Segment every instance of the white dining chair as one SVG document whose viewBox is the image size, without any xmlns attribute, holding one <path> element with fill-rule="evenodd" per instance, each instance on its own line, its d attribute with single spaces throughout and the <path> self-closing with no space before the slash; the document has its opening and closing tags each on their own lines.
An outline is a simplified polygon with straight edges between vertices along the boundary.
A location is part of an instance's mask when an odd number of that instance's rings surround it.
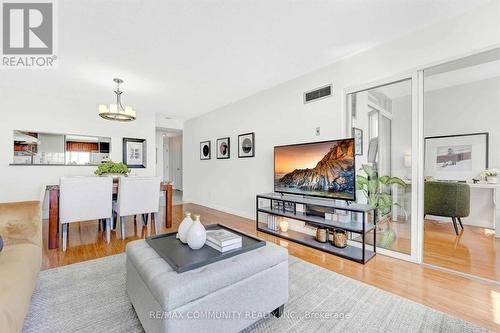
<svg viewBox="0 0 500 333">
<path fill-rule="evenodd" d="M 148 215 L 151 214 L 151 218 L 154 224 L 156 233 L 158 233 L 158 217 L 160 194 L 160 187 L 161 179 L 158 177 L 120 177 L 118 187 L 118 194 L 116 202 L 113 203 L 113 209 L 116 214 L 116 218 L 120 223 L 120 238 L 125 240 L 125 230 L 126 216 L 137 215 L 142 215 L 143 224 L 147 225 Z"/>
<path fill-rule="evenodd" d="M 111 177 L 62 177 L 60 181 L 59 216 L 62 227 L 62 239 L 63 251 L 66 251 L 68 234 L 68 225 L 71 223 L 84 221 L 105 219 L 107 227 L 106 230 L 106 242 L 109 243 L 110 239 L 112 212 L 112 202 L 113 180 Z"/>
</svg>

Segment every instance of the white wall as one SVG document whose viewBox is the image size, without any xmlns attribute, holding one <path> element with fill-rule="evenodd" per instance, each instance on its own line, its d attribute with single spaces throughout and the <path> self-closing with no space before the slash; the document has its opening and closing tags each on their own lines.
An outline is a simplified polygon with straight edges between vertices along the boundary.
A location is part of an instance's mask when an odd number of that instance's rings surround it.
<svg viewBox="0 0 500 333">
<path fill-rule="evenodd" d="M 133 169 L 132 174 L 149 175 L 155 175 L 155 118 L 154 113 L 139 112 L 136 121 L 129 123 L 116 122 L 104 120 L 98 116 L 97 109 L 98 101 L 86 100 L 84 95 L 76 99 L 63 96 L 58 96 L 51 92 L 41 91 L 39 96 L 31 95 L 27 97 L 25 91 L 14 91 L 6 89 L 0 89 L 0 202 L 4 202 L 28 200 L 40 200 L 42 193 L 42 189 L 45 185 L 58 183 L 60 177 L 66 175 L 91 175 L 96 170 L 96 166 L 13 166 L 9 165 L 13 160 L 13 129 L 52 133 L 77 134 L 85 135 L 111 137 L 111 159 L 115 161 L 122 161 L 122 138 L 126 137 L 147 139 L 147 169 Z"/>
<path fill-rule="evenodd" d="M 411 168 L 405 167 L 404 162 L 404 155 L 411 154 L 412 152 L 411 145 L 412 123 L 412 113 L 411 96 L 404 96 L 406 97 L 395 98 L 392 102 L 393 109 L 392 128 L 391 154 L 393 175 L 398 177 L 407 178 L 411 176 Z"/>
<path fill-rule="evenodd" d="M 414 33 L 403 38 L 336 63 L 332 65 L 188 121 L 184 125 L 184 200 L 201 204 L 248 217 L 255 217 L 255 194 L 273 190 L 273 146 L 277 145 L 339 138 L 345 136 L 344 88 L 388 77 L 414 68 L 490 46 L 500 44 L 500 2 L 495 1 L 461 16 Z M 211 139 L 213 148 L 216 138 L 231 136 L 231 160 L 216 160 L 214 147 L 211 160 L 199 161 L 199 142 Z M 237 134 L 255 131 L 256 139 L 256 158 L 237 159 Z M 333 82 L 333 97 L 305 105 L 302 101 L 302 92 Z M 321 136 L 315 136 L 315 129 L 321 126 Z"/>
<path fill-rule="evenodd" d="M 156 177 L 159 177 L 163 179 L 168 179 L 168 175 L 164 175 L 164 136 L 165 132 L 162 131 L 157 129 L 155 135 L 155 151 L 156 169 L 155 171 Z"/>
<path fill-rule="evenodd" d="M 490 167 L 500 168 L 500 154 L 497 153 L 500 146 L 500 77 L 497 77 L 425 92 L 424 103 L 424 136 L 434 136 L 485 132 L 489 132 L 490 156 Z M 394 170 L 404 170 L 402 154 L 411 152 L 411 96 L 405 96 L 393 100 L 393 123 L 392 133 L 393 139 L 393 159 L 392 164 Z M 426 78 L 426 82 L 431 81 L 433 76 Z"/>
<path fill-rule="evenodd" d="M 500 77 L 483 80 L 432 91 L 425 93 L 424 116 L 424 132 L 425 136 L 432 136 L 473 133 L 482 132 L 489 132 L 490 160 L 490 167 L 500 168 L 500 117 Z M 433 80 L 431 75 L 427 80 Z"/>
</svg>

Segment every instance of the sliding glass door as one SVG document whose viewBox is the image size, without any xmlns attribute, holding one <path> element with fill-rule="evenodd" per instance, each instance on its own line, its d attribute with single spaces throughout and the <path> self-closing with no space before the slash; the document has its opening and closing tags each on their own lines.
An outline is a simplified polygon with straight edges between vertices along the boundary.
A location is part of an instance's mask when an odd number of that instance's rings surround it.
<svg viewBox="0 0 500 333">
<path fill-rule="evenodd" d="M 412 248 L 412 242 L 416 229 L 417 219 L 413 217 L 413 200 L 416 200 L 416 186 L 412 186 L 413 178 L 412 156 L 415 131 L 413 118 L 416 111 L 414 107 L 416 100 L 413 84 L 414 80 L 411 76 L 394 81 L 371 86 L 351 89 L 346 94 L 348 133 L 352 135 L 356 140 L 357 194 L 357 202 L 375 205 L 378 209 L 376 235 L 378 251 L 395 256 L 416 260 L 416 249 Z M 360 241 L 354 234 L 351 238 L 352 244 Z M 372 241 L 373 237 L 366 237 Z"/>
<path fill-rule="evenodd" d="M 346 135 L 356 138 L 357 202 L 374 204 L 378 209 L 376 235 L 378 253 L 429 265 L 498 282 L 500 262 L 500 193 L 499 170 L 484 170 L 500 168 L 499 140 L 500 126 L 498 108 L 500 104 L 500 47 L 488 51 L 442 63 L 391 79 L 346 89 Z M 433 205 L 447 210 L 434 211 L 429 203 L 436 203 L 443 198 L 449 199 L 446 203 Z M 349 241 L 354 245 L 360 240 L 353 236 Z M 443 192 L 446 186 L 453 188 L 453 192 Z"/>
<path fill-rule="evenodd" d="M 498 284 L 500 279 L 500 186 L 496 174 L 500 164 L 500 48 L 465 57 L 428 68 L 423 71 L 423 131 L 425 136 L 424 175 L 426 179 L 424 189 L 424 201 L 428 203 L 424 209 L 423 262 L 432 266 L 493 281 Z"/>
</svg>

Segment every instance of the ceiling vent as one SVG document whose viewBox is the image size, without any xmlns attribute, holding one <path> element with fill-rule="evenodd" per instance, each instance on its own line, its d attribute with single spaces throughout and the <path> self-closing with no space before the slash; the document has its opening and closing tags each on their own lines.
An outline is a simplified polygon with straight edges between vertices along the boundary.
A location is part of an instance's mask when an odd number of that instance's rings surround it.
<svg viewBox="0 0 500 333">
<path fill-rule="evenodd" d="M 304 104 L 311 102 L 328 97 L 332 95 L 332 84 L 304 93 Z"/>
</svg>

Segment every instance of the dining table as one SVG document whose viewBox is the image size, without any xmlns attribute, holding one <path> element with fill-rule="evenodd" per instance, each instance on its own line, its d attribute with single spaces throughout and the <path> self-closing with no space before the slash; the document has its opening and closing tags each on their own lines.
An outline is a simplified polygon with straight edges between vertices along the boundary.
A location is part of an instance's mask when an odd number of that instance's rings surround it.
<svg viewBox="0 0 500 333">
<path fill-rule="evenodd" d="M 58 248 L 59 218 L 59 185 L 49 185 L 45 188 L 48 194 L 49 204 L 48 247 L 50 249 L 54 249 Z M 173 188 L 171 183 L 167 182 L 160 182 L 160 191 L 165 193 L 164 197 L 165 203 L 163 210 L 164 224 L 166 228 L 170 228 L 172 225 L 172 196 Z M 113 182 L 113 194 L 118 194 L 118 182 Z"/>
</svg>

